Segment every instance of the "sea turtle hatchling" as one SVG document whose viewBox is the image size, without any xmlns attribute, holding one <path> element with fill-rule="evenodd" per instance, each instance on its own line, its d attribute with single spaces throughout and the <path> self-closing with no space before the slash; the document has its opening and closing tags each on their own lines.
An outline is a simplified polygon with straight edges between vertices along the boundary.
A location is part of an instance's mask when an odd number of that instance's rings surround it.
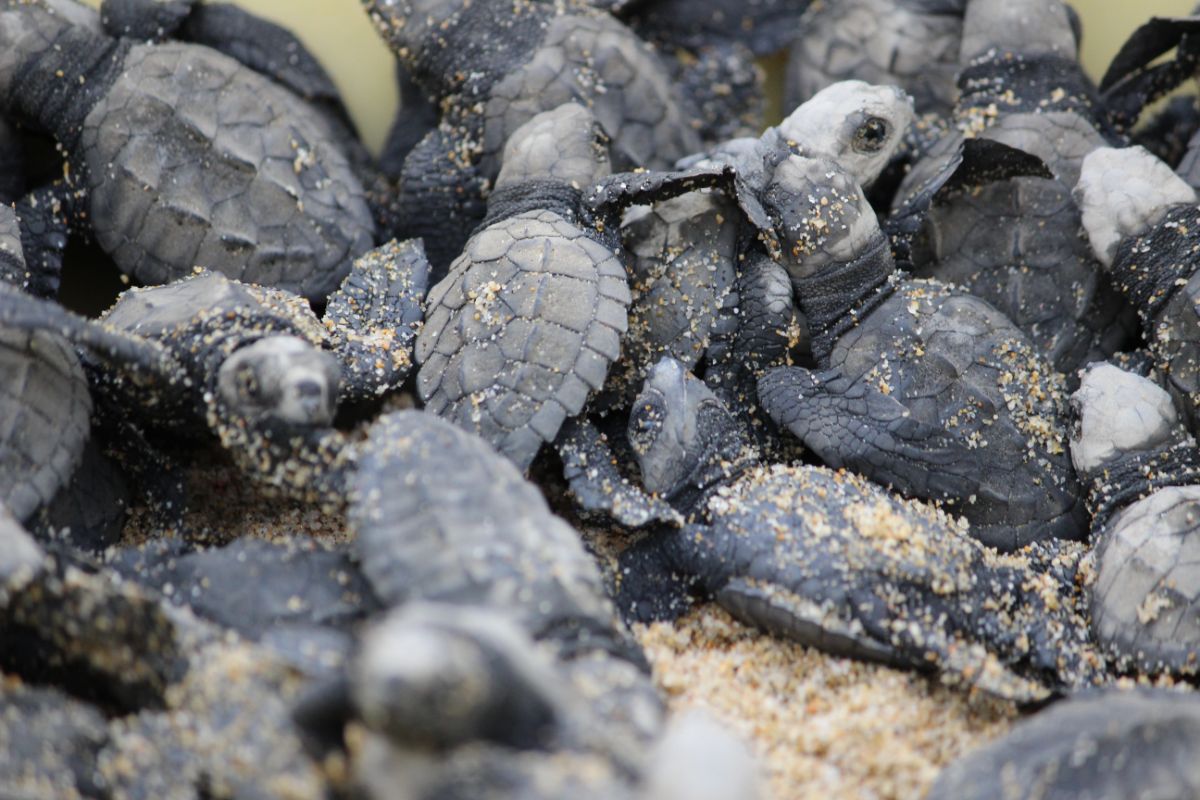
<svg viewBox="0 0 1200 800">
<path fill-rule="evenodd" d="M 1070 195 L 1086 153 L 1117 140 L 1103 102 L 1077 61 L 1075 32 L 1065 2 L 973 0 L 966 5 L 961 53 L 960 93 L 950 129 L 919 159 L 897 190 L 893 211 L 968 138 L 992 139 L 1041 157 L 1053 174 L 1047 177 L 1019 176 L 954 198 L 931 209 L 911 254 L 913 274 L 958 285 L 987 301 L 1016 324 L 1055 369 L 1070 376 L 1088 361 L 1103 359 L 1125 346 L 1135 326 L 1131 314 L 1078 234 L 1080 214 Z"/>
<path fill-rule="evenodd" d="M 896 272 L 888 243 L 858 184 L 830 162 L 792 156 L 778 165 L 763 196 L 800 306 L 808 321 L 818 371 L 784 366 L 767 372 L 758 382 L 759 401 L 777 424 L 788 429 L 829 466 L 850 468 L 909 497 L 936 501 L 970 521 L 972 535 L 1001 550 L 1013 550 L 1048 537 L 1080 538 L 1085 532 L 1078 485 L 1066 449 L 1066 411 L 1063 381 L 1015 325 L 985 301 L 952 286 L 929 280 L 906 280 Z"/>
<path fill-rule="evenodd" d="M 1200 290 L 1200 270 L 1196 269 L 1195 248 L 1200 232 L 1200 211 L 1195 191 L 1163 163 L 1139 147 L 1117 149 L 1107 148 L 1094 151 L 1084 161 L 1075 193 L 1082 212 L 1083 225 L 1095 254 L 1106 267 L 1114 283 L 1139 313 L 1148 348 L 1193 432 L 1200 419 L 1200 318 L 1195 300 Z"/>
<path fill-rule="evenodd" d="M 488 216 L 444 278 L 429 291 L 425 324 L 417 338 L 418 391 L 428 410 L 480 435 L 524 470 L 531 464 L 543 443 L 554 441 L 564 421 L 580 414 L 590 396 L 604 386 L 610 365 L 619 358 L 631 295 L 617 237 L 620 210 L 625 206 L 710 185 L 725 173 L 707 168 L 690 172 L 610 175 L 606 138 L 593 115 L 579 104 L 569 103 L 534 117 L 514 133 L 505 148 L 503 165 L 490 198 Z"/>
<path fill-rule="evenodd" d="M 81 176 L 87 225 L 120 269 L 141 283 L 158 284 L 185 276 L 198 264 L 236 279 L 288 289 L 320 303 L 339 285 L 354 259 L 374 246 L 374 227 L 361 184 L 323 122 L 303 100 L 228 57 L 204 47 L 181 43 L 147 44 L 115 39 L 72 23 L 68 16 L 45 4 L 6 0 L 0 11 L 0 90 L 5 114 L 53 135 L 70 159 L 72 173 Z"/>
<path fill-rule="evenodd" d="M 1197 518 L 1200 513 L 1200 465 L 1195 442 L 1180 423 L 1178 413 L 1167 392 L 1151 380 L 1106 363 L 1090 365 L 1071 401 L 1077 416 L 1071 440 L 1072 457 L 1079 474 L 1088 485 L 1095 544 L 1095 576 L 1090 588 L 1092 633 L 1119 670 L 1154 675 L 1163 673 L 1193 675 L 1200 671 L 1200 631 L 1195 610 L 1200 606 L 1200 574 L 1197 570 Z"/>
<path fill-rule="evenodd" d="M 380 33 L 417 81 L 444 109 L 441 123 L 408 154 L 395 201 L 402 226 L 397 235 L 425 238 L 437 279 L 461 250 L 469 234 L 483 216 L 485 189 L 497 179 L 504 147 L 517 129 L 537 114 L 570 102 L 585 104 L 611 137 L 621 168 L 667 168 L 679 158 L 699 149 L 700 141 L 691 126 L 691 115 L 658 56 L 621 22 L 579 0 L 525 3 L 514 7 L 510 1 L 412 0 L 382 2 L 373 0 L 365 4 Z"/>
<path fill-rule="evenodd" d="M 853 474 L 814 466 L 765 465 L 749 459 L 734 416 L 700 381 L 666 359 L 653 370 L 631 416 L 629 435 L 648 487 L 681 504 L 691 503 L 690 526 L 653 533 L 620 555 L 616 601 L 623 614 L 638 620 L 672 618 L 687 610 L 689 591 L 707 595 L 744 622 L 831 653 L 943 673 L 943 680 L 1024 702 L 1041 699 L 1057 689 L 1085 684 L 1093 678 L 1085 619 L 1076 609 L 1070 587 L 1083 546 L 1033 547 L 1013 557 L 1001 557 L 966 534 L 955 520 L 920 503 L 906 501 Z"/>
<path fill-rule="evenodd" d="M 1200 702 L 1193 694 L 1181 691 L 1140 689 L 1131 691 L 1091 691 L 1063 700 L 1027 719 L 1017 722 L 1008 734 L 952 763 L 937 779 L 927 796 L 929 800 L 1014 800 L 1041 796 L 1058 800 L 1112 800 L 1127 798 L 1188 798 L 1200 794 L 1200 766 L 1193 755 L 1200 744 Z"/>
</svg>

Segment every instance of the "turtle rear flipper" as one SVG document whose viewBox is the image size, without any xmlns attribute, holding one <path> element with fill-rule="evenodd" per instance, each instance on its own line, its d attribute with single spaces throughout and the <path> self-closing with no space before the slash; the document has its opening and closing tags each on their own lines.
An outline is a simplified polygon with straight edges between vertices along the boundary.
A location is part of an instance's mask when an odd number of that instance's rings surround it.
<svg viewBox="0 0 1200 800">
<path fill-rule="evenodd" d="M 15 206 L 20 228 L 21 245 L 24 255 L 25 279 L 17 284 L 37 297 L 56 297 L 59 291 L 64 256 L 69 237 L 71 225 L 77 214 L 77 190 L 61 182 L 37 189 L 21 198 Z"/>
<path fill-rule="evenodd" d="M 423 317 L 421 305 L 428 285 L 430 268 L 420 239 L 401 243 L 394 241 L 359 257 L 339 289 L 330 296 L 324 322 L 342 368 L 342 400 L 370 401 L 398 388 L 405 381 L 413 362 L 412 345 Z"/>
<path fill-rule="evenodd" d="M 738 42 L 709 45 L 679 58 L 675 79 L 684 95 L 696 109 L 702 124 L 700 135 L 704 142 L 719 142 L 760 131 L 765 110 L 764 75 L 755 63 L 753 53 Z"/>
</svg>

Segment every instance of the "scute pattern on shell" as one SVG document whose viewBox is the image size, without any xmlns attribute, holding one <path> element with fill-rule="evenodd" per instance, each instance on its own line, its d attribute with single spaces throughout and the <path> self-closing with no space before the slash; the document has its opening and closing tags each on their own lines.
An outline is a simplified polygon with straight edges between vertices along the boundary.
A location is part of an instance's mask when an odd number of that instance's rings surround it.
<svg viewBox="0 0 1200 800">
<path fill-rule="evenodd" d="M 86 118 L 80 141 L 82 156 L 88 165 L 90 200 L 97 240 L 123 270 L 145 283 L 165 283 L 200 265 L 234 278 L 285 288 L 319 301 L 339 285 L 353 259 L 373 246 L 373 223 L 361 188 L 339 148 L 301 100 L 223 55 L 195 46 L 169 43 L 134 47 L 126 59 L 122 74 Z"/>
<path fill-rule="evenodd" d="M 60 488 L 68 484 L 80 460 L 89 435 L 92 404 L 87 381 L 77 356 L 66 339 L 50 331 L 0 327 L 0 486 L 4 487 L 0 502 L 8 506 L 19 519 L 26 519 L 38 508 L 49 502 Z M 0 291 L 0 303 L 8 299 Z"/>
<path fill-rule="evenodd" d="M 580 414 L 589 395 L 602 387 L 610 365 L 620 356 L 620 339 L 626 328 L 630 296 L 622 261 L 575 225 L 552 211 L 529 211 L 500 222 L 475 235 L 446 278 L 429 292 L 426 323 L 417 341 L 418 389 L 428 409 L 479 435 L 524 469 L 531 463 L 542 443 L 552 441 L 565 419 Z"/>
</svg>

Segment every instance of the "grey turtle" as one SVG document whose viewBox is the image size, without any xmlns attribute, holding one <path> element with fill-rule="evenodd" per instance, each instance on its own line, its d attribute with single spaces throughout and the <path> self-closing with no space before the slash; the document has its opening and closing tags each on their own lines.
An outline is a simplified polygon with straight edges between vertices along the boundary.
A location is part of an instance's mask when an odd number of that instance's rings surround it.
<svg viewBox="0 0 1200 800">
<path fill-rule="evenodd" d="M 932 173 L 943 170 L 945 158 L 968 137 L 991 139 L 1039 156 L 1053 172 L 1052 177 L 1017 177 L 956 197 L 931 209 L 910 258 L 914 275 L 954 283 L 983 298 L 1015 322 L 1056 370 L 1069 374 L 1090 361 L 1103 359 L 1126 346 L 1134 325 L 1131 314 L 1079 236 L 1079 213 L 1070 195 L 1085 154 L 1116 139 L 1098 91 L 1084 75 L 1076 57 L 1076 37 L 1067 6 L 1063 2 L 974 0 L 966 6 L 958 83 L 961 90 L 950 131 L 934 144 L 899 186 L 893 210 Z"/>
<path fill-rule="evenodd" d="M 233 278 L 280 287 L 320 302 L 342 282 L 353 260 L 373 246 L 373 225 L 361 185 L 328 129 L 304 101 L 232 59 L 207 48 L 182 43 L 142 44 L 114 39 L 76 24 L 52 7 L 13 1 L 0 12 L 0 43 L 6 55 L 0 67 L 5 114 L 53 135 L 67 154 L 86 196 L 77 199 L 98 242 L 123 271 L 142 283 L 162 283 L 185 276 L 198 264 Z"/>
<path fill-rule="evenodd" d="M 516 9 L 506 0 L 481 2 L 406 0 L 402 2 L 368 2 L 366 6 L 379 31 L 416 80 L 435 101 L 445 104 L 441 124 L 409 152 L 395 202 L 403 236 L 425 238 L 437 276 L 460 252 L 470 232 L 483 216 L 484 190 L 496 181 L 505 144 L 518 128 L 539 113 L 573 101 L 587 105 L 611 137 L 622 167 L 664 168 L 699 148 L 699 140 L 690 124 L 691 115 L 657 55 L 621 22 L 579 0 L 531 3 Z"/>
<path fill-rule="evenodd" d="M 581 413 L 590 395 L 604 386 L 609 367 L 619 356 L 631 298 L 616 236 L 620 207 L 651 198 L 681 194 L 720 177 L 719 170 L 610 176 L 604 135 L 590 112 L 573 102 L 534 117 L 515 133 L 505 149 L 504 164 L 489 202 L 489 215 L 444 279 L 430 290 L 425 325 L 417 339 L 418 391 L 427 408 L 480 435 L 523 469 L 529 466 L 543 443 L 553 441 L 564 421 Z M 598 186 L 584 198 L 584 188 Z"/>
<path fill-rule="evenodd" d="M 972 535 L 1002 551 L 1050 537 L 1080 538 L 1084 532 L 1079 487 L 1066 450 L 1066 412 L 1063 381 L 1013 322 L 980 298 L 934 280 L 904 280 L 896 271 L 887 240 L 856 182 L 828 162 L 793 156 L 780 164 L 764 196 L 796 294 L 809 324 L 818 371 L 788 366 L 769 371 L 758 382 L 759 401 L 777 424 L 790 430 L 829 466 L 850 468 L 911 497 L 936 501 L 970 521 Z"/>
<path fill-rule="evenodd" d="M 0 683 L 0 783 L 11 796 L 36 800 L 75 800 L 99 796 L 102 791 L 98 778 L 96 762 L 98 753 L 108 740 L 107 721 L 98 709 L 54 689 L 29 686 L 7 679 Z"/>
<path fill-rule="evenodd" d="M 917 112 L 946 114 L 953 109 L 957 98 L 956 78 L 959 68 L 959 51 L 966 0 L 845 0 L 841 2 L 813 4 L 802 19 L 790 46 L 785 89 L 785 105 L 791 107 L 806 101 L 820 90 L 837 81 L 853 79 L 900 86 L 914 98 Z"/>
<path fill-rule="evenodd" d="M 1089 483 L 1095 545 L 1095 577 L 1091 589 L 1091 625 L 1096 641 L 1104 647 L 1117 669 L 1155 675 L 1163 673 L 1193 675 L 1199 670 L 1200 629 L 1194 621 L 1200 600 L 1200 575 L 1195 570 L 1196 520 L 1200 504 L 1200 467 L 1194 439 L 1185 431 L 1168 393 L 1150 380 L 1103 363 L 1090 366 L 1072 400 L 1078 416 L 1070 447 L 1078 473 Z"/>
<path fill-rule="evenodd" d="M 1190 427 L 1195 431 L 1200 407 L 1200 321 L 1194 300 L 1200 289 L 1200 273 L 1195 269 L 1193 253 L 1198 212 L 1196 192 L 1165 165 L 1140 147 L 1096 150 L 1084 162 L 1076 192 L 1088 238 L 1098 258 L 1107 268 L 1114 283 L 1138 312 L 1147 346 Z"/>
<path fill-rule="evenodd" d="M 648 486 L 679 503 L 694 504 L 689 527 L 650 535 L 620 555 L 617 603 L 622 613 L 640 620 L 675 617 L 689 607 L 689 591 L 709 596 L 744 622 L 834 654 L 943 673 L 943 680 L 1024 702 L 1042 699 L 1059 688 L 1081 685 L 1096 677 L 1084 621 L 1070 587 L 1083 547 L 1035 547 L 1004 559 L 969 536 L 955 520 L 926 506 L 904 500 L 853 474 L 820 467 L 755 464 L 747 455 L 733 414 L 695 378 L 665 360 L 651 376 L 630 421 L 630 435 Z"/>
<path fill-rule="evenodd" d="M 1104 800 L 1122 798 L 1186 798 L 1200 793 L 1200 775 L 1194 757 L 1200 723 L 1200 704 L 1191 694 L 1167 690 L 1110 691 L 1085 693 L 1056 704 L 1030 718 L 1017 723 L 1009 733 L 998 740 L 963 757 L 944 770 L 930 790 L 928 800 L 1015 800 L 1030 797 L 1051 797 L 1063 800 Z"/>
</svg>

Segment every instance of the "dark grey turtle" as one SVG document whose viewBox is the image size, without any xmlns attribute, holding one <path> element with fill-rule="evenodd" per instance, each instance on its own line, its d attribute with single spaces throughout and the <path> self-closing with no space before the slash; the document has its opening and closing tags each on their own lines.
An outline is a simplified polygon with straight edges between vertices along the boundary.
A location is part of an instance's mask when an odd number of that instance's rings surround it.
<svg viewBox="0 0 1200 800">
<path fill-rule="evenodd" d="M 959 759 L 940 775 L 927 796 L 929 800 L 1014 800 L 1018 798 L 1043 797 L 1061 800 L 1117 800 L 1121 798 L 1188 798 L 1200 794 L 1200 770 L 1194 757 L 1200 730 L 1200 700 L 1182 691 L 1146 690 L 1089 692 L 1058 703 L 1028 719 L 1018 722 L 1006 736 Z"/>
<path fill-rule="evenodd" d="M 573 102 L 534 117 L 514 134 L 505 150 L 504 163 L 489 202 L 489 215 L 444 279 L 429 291 L 426 323 L 417 340 L 418 391 L 427 408 L 480 435 L 523 469 L 529 466 L 543 443 L 553 441 L 564 421 L 581 413 L 590 395 L 604 386 L 609 367 L 619 356 L 631 297 L 616 235 L 621 206 L 684 193 L 720 176 L 719 170 L 610 176 L 604 136 L 591 113 Z M 604 178 L 604 182 L 584 199 L 583 189 Z"/>
<path fill-rule="evenodd" d="M 1082 547 L 1035 548 L 1004 558 L 972 539 L 957 521 L 924 505 L 904 500 L 853 474 L 810 466 L 753 465 L 733 414 L 696 379 L 665 360 L 653 372 L 630 420 L 630 436 L 648 486 L 682 504 L 692 503 L 692 524 L 680 530 L 655 533 L 620 555 L 617 603 L 622 613 L 639 620 L 674 617 L 688 609 L 688 591 L 706 594 L 744 622 L 828 652 L 916 669 L 938 669 L 946 680 L 1023 702 L 1044 698 L 1054 689 L 1079 685 L 1094 677 L 1085 619 L 1077 612 L 1070 588 Z"/>
<path fill-rule="evenodd" d="M 299 96 L 318 111 L 353 164 L 361 172 L 372 159 L 359 139 L 355 126 L 335 84 L 316 58 L 292 32 L 233 4 L 198 0 L 102 0 L 99 13 L 105 30 L 112 37 L 158 42 L 168 38 L 205 46 L 227 55 Z"/>
<path fill-rule="evenodd" d="M 196 264 L 238 279 L 285 288 L 320 302 L 348 273 L 351 261 L 373 246 L 373 225 L 361 185 L 325 125 L 302 100 L 230 58 L 204 47 L 179 43 L 143 44 L 114 39 L 77 25 L 51 7 L 12 1 L 0 13 L 0 83 L 5 99 L 3 113 L 52 134 L 70 157 L 72 172 L 81 176 L 88 225 L 99 243 L 123 271 L 144 283 L 162 283 L 188 275 Z"/>
<path fill-rule="evenodd" d="M 1153 675 L 1163 673 L 1194 675 L 1200 670 L 1200 628 L 1195 621 L 1200 603 L 1200 573 L 1196 570 L 1197 517 L 1200 512 L 1200 465 L 1194 440 L 1184 429 L 1169 394 L 1152 381 L 1105 363 L 1088 368 L 1072 401 L 1078 415 L 1070 446 L 1075 467 L 1090 486 L 1095 546 L 1095 579 L 1091 586 L 1091 626 L 1095 639 L 1104 647 L 1118 669 Z"/>
<path fill-rule="evenodd" d="M 1076 191 L 1085 230 L 1098 259 L 1106 265 L 1114 283 L 1138 311 L 1147 345 L 1189 427 L 1196 430 L 1200 409 L 1200 318 L 1194 301 L 1200 289 L 1200 271 L 1196 270 L 1194 251 L 1200 220 L 1196 192 L 1166 166 L 1141 148 L 1098 149 L 1085 160 Z"/>
<path fill-rule="evenodd" d="M 614 151 L 622 167 L 665 168 L 700 146 L 685 105 L 656 54 L 619 21 L 579 0 L 531 3 L 515 9 L 508 0 L 473 2 L 430 0 L 365 3 L 381 34 L 424 90 L 444 107 L 442 122 L 409 153 L 395 202 L 404 237 L 424 237 L 437 276 L 460 252 L 469 234 L 483 216 L 483 193 L 497 178 L 504 146 L 515 131 L 537 114 L 573 101 L 587 105 L 613 140 Z"/>
<path fill-rule="evenodd" d="M 106 554 L 105 564 L 128 578 L 156 590 L 176 604 L 189 607 L 197 615 L 238 632 L 244 639 L 259 640 L 270 630 L 281 627 L 307 626 L 348 629 L 377 609 L 377 603 L 357 565 L 351 559 L 347 548 L 325 547 L 309 537 L 294 536 L 281 543 L 242 538 L 222 547 L 193 551 L 182 539 L 157 540 L 135 548 L 115 549 Z"/>
<path fill-rule="evenodd" d="M 108 739 L 107 722 L 98 709 L 74 699 L 55 689 L 27 686 L 7 678 L 0 681 L 0 785 L 9 796 L 30 800 L 74 800 L 102 795 L 96 767 L 97 755 Z"/>
<path fill-rule="evenodd" d="M 984 138 L 1019 148 L 1042 158 L 1054 177 L 1017 177 L 953 198 L 932 208 L 911 255 L 914 275 L 957 284 L 989 302 L 1016 324 L 1056 369 L 1069 375 L 1089 361 L 1103 359 L 1127 345 L 1133 326 L 1132 317 L 1079 236 L 1079 213 L 1070 195 L 1085 154 L 1114 140 L 1113 127 L 1098 92 L 1083 73 L 1076 57 L 1076 34 L 1065 2 L 974 0 L 966 6 L 961 56 L 960 94 L 951 130 L 936 142 L 902 182 L 893 205 L 894 211 L 930 174 L 939 172 L 966 137 Z"/>
<path fill-rule="evenodd" d="M 856 182 L 829 162 L 792 156 L 778 166 L 764 196 L 798 300 L 808 321 L 818 371 L 789 366 L 767 372 L 758 382 L 759 401 L 779 426 L 788 428 L 829 466 L 851 468 L 910 497 L 936 501 L 971 521 L 971 535 L 996 548 L 1011 550 L 1048 537 L 1080 538 L 1085 530 L 1079 488 L 1066 451 L 1065 400 L 1062 380 L 1017 327 L 984 300 L 936 281 L 903 279 L 896 273 L 888 243 Z"/>
<path fill-rule="evenodd" d="M 784 102 L 789 108 L 804 102 L 823 88 L 838 81 L 850 79 L 900 86 L 914 98 L 917 113 L 946 113 L 953 110 L 958 92 L 955 80 L 958 72 L 960 43 L 966 0 L 845 0 L 812 5 L 796 28 L 796 36 L 790 44 Z"/>
</svg>

